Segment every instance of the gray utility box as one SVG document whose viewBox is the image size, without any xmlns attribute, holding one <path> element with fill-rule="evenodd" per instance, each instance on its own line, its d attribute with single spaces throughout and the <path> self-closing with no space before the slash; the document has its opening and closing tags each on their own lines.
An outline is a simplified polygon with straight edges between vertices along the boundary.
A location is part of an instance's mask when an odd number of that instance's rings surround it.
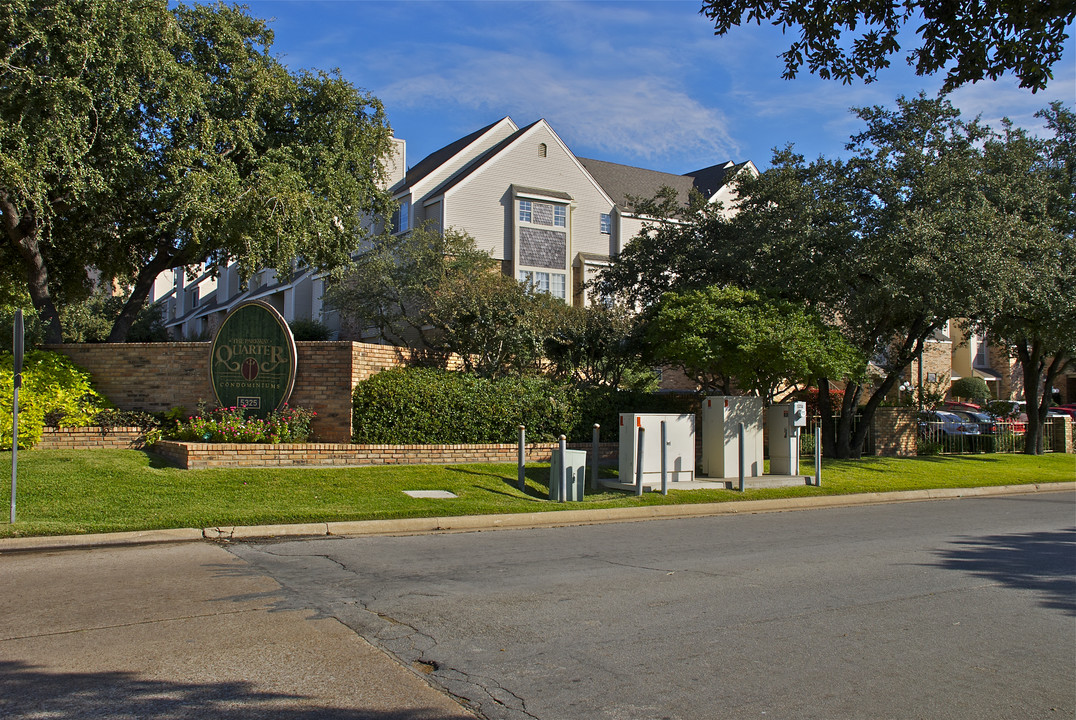
<svg viewBox="0 0 1076 720">
<path fill-rule="evenodd" d="M 742 422 L 745 428 L 744 441 L 744 477 L 760 477 L 763 473 L 763 400 L 757 397 L 745 396 L 712 396 L 704 399 L 701 408 L 702 436 L 702 473 L 711 478 L 739 478 L 739 426 Z"/>
<path fill-rule="evenodd" d="M 666 469 L 668 482 L 687 482 L 695 479 L 695 414 L 631 413 L 620 413 L 619 446 L 619 478 L 621 483 L 635 484 L 638 458 L 638 427 L 644 428 L 643 451 L 643 486 L 661 486 L 661 422 L 666 423 Z"/>
<path fill-rule="evenodd" d="M 790 404 L 771 405 L 766 410 L 766 424 L 768 432 L 768 439 L 770 462 L 770 475 L 798 475 L 799 465 L 799 442 L 800 428 L 806 426 L 806 405 L 803 401 Z"/>
<path fill-rule="evenodd" d="M 562 499 L 560 495 L 561 479 L 560 452 L 554 447 L 550 467 L 549 499 L 554 502 L 567 501 L 582 501 L 584 493 L 586 465 L 586 451 L 580 450 L 566 450 L 564 454 L 567 470 L 566 497 Z"/>
</svg>

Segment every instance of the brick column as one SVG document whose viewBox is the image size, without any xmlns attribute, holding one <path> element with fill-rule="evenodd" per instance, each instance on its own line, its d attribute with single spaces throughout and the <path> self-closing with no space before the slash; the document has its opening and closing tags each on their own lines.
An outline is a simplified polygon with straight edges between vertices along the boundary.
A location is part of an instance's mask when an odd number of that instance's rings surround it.
<svg viewBox="0 0 1076 720">
<path fill-rule="evenodd" d="M 917 426 L 915 409 L 902 407 L 878 407 L 874 413 L 873 425 L 876 453 L 882 456 L 911 457 L 916 455 L 917 450 L 916 439 Z"/>
</svg>

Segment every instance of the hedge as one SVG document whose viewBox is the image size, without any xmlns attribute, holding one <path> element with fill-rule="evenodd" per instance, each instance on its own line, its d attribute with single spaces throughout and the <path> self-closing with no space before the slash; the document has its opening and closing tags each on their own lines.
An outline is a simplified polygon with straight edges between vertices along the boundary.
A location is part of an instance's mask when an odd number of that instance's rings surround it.
<svg viewBox="0 0 1076 720">
<path fill-rule="evenodd" d="M 623 411 L 644 412 L 694 412 L 698 402 L 691 396 L 657 394 L 578 386 L 544 377 L 510 377 L 490 379 L 466 373 L 427 368 L 398 368 L 381 372 L 355 386 L 353 397 L 353 438 L 356 443 L 385 444 L 455 444 L 516 442 L 520 424 L 526 425 L 528 441 L 552 442 L 564 433 L 570 442 L 589 442 L 594 422 L 601 424 L 602 441 L 615 441 L 618 436 L 618 413 Z"/>
</svg>

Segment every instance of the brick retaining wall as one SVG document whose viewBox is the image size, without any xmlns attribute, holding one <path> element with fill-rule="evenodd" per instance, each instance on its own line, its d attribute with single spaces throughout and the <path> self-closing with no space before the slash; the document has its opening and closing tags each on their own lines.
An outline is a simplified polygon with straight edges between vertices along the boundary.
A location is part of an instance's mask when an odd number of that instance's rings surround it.
<svg viewBox="0 0 1076 720">
<path fill-rule="evenodd" d="M 109 427 L 53 428 L 45 427 L 39 442 L 34 445 L 35 449 L 60 450 L 127 449 L 140 449 L 144 447 L 144 435 L 141 429 L 136 427 Z"/>
<path fill-rule="evenodd" d="M 247 467 L 358 466 L 416 464 L 508 463 L 517 462 L 518 445 L 513 443 L 464 445 L 361 445 L 326 443 L 288 444 L 232 444 L 162 441 L 153 446 L 152 451 L 183 469 L 202 469 L 220 467 Z M 526 445 L 526 462 L 549 462 L 556 445 L 551 443 L 537 443 Z M 618 443 L 603 443 L 598 446 L 602 464 L 617 464 Z M 568 448 L 590 451 L 592 444 L 568 444 Z"/>
</svg>

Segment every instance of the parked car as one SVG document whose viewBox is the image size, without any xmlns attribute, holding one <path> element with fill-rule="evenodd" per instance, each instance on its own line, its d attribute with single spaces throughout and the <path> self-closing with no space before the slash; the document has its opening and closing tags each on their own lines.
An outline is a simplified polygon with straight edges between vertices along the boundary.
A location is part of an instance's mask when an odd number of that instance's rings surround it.
<svg viewBox="0 0 1076 720">
<path fill-rule="evenodd" d="M 964 410 L 953 410 L 952 413 L 968 422 L 975 423 L 979 430 L 979 437 L 969 438 L 971 449 L 986 452 L 995 452 L 997 448 L 997 437 L 999 430 L 998 420 L 987 413 Z"/>
<path fill-rule="evenodd" d="M 960 410 L 981 411 L 981 406 L 973 403 L 954 401 L 946 401 L 943 405 L 943 409 L 947 411 L 958 411 Z"/>
<path fill-rule="evenodd" d="M 920 417 L 918 428 L 919 436 L 923 439 L 939 443 L 945 451 L 952 452 L 978 451 L 978 438 L 980 431 L 978 423 L 962 417 L 952 412 L 941 410 L 924 412 Z"/>
</svg>

